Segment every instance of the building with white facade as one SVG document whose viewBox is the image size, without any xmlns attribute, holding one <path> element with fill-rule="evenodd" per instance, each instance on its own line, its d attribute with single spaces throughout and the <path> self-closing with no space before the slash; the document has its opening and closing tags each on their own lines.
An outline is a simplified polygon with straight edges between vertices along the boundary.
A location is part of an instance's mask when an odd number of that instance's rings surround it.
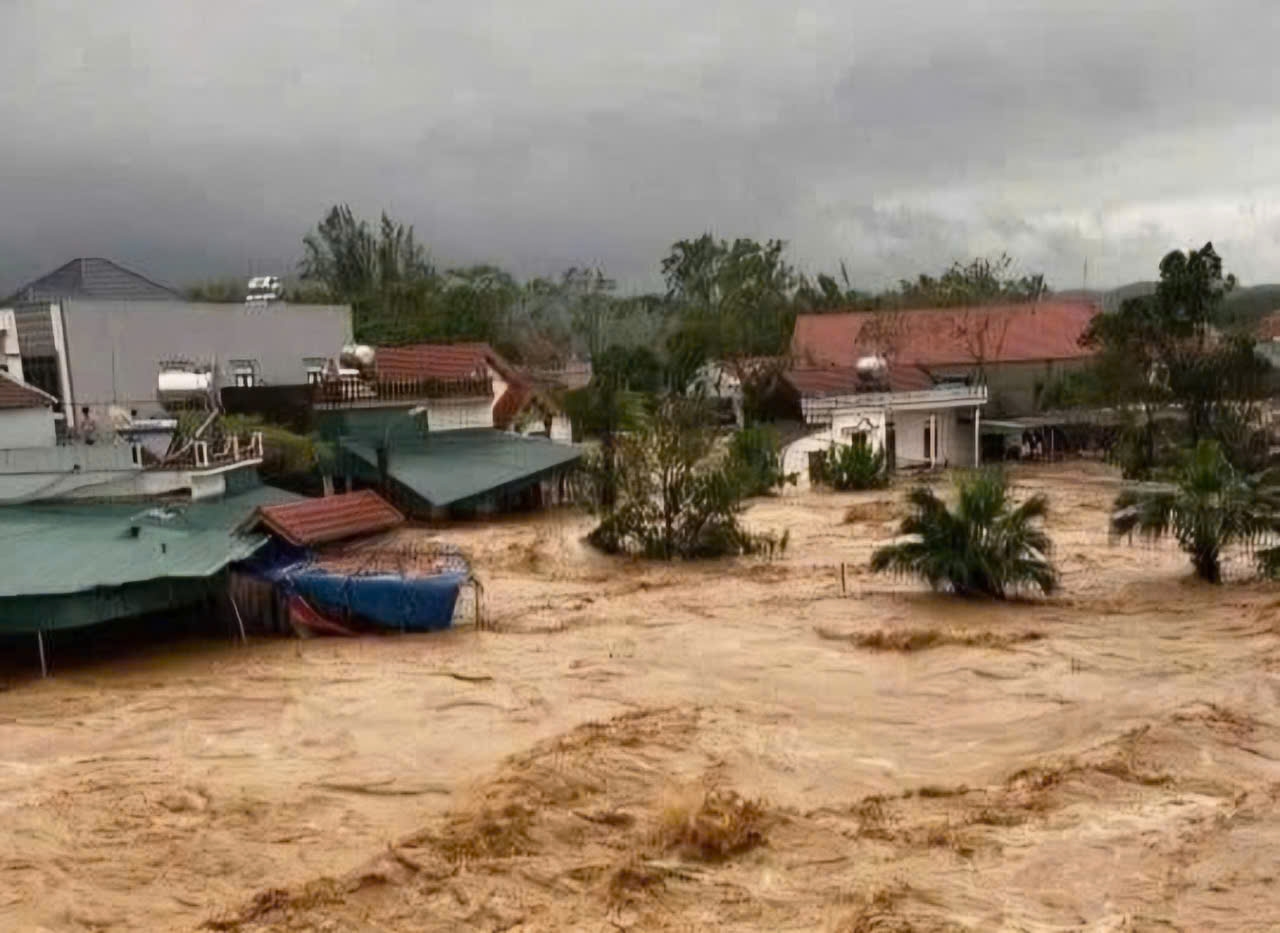
<svg viewBox="0 0 1280 933">
<path fill-rule="evenodd" d="M 832 446 L 863 442 L 884 451 L 889 469 L 966 467 L 981 463 L 981 412 L 988 398 L 986 386 L 962 381 L 936 384 L 923 371 L 874 365 L 866 368 L 792 370 L 783 377 L 783 386 L 810 432 L 786 445 L 782 453 L 782 472 L 797 474 L 800 487 L 807 487 L 820 470 L 820 459 Z"/>
</svg>

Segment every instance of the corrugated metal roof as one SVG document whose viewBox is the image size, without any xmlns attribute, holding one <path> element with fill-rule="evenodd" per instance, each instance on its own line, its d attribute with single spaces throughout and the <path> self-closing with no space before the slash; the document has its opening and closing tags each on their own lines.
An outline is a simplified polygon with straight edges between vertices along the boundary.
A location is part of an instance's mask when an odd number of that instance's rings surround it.
<svg viewBox="0 0 1280 933">
<path fill-rule="evenodd" d="M 0 371 L 0 409 L 15 409 L 46 408 L 57 405 L 57 399 L 43 390 L 16 379 L 4 371 Z"/>
<path fill-rule="evenodd" d="M 0 540 L 5 541 L 6 559 L 0 562 L 0 598 L 73 593 L 158 579 L 206 577 L 254 552 L 267 539 L 261 535 L 241 535 L 236 532 L 258 507 L 298 499 L 293 494 L 267 486 L 259 486 L 216 502 L 194 503 L 170 507 L 154 503 L 66 504 L 0 508 Z"/>
<path fill-rule="evenodd" d="M 433 506 L 445 507 L 534 480 L 548 471 L 569 465 L 582 457 L 580 447 L 486 429 L 437 432 L 424 437 L 396 436 L 389 447 L 388 472 L 390 477 Z M 347 437 L 340 441 L 343 449 L 363 462 L 366 469 L 377 470 L 376 443 L 363 438 Z"/>
<path fill-rule="evenodd" d="M 1077 359 L 1092 355 L 1093 351 L 1080 345 L 1080 339 L 1098 310 L 1093 304 L 1051 301 L 1029 304 L 984 307 L 798 315 L 792 342 L 792 354 L 804 365 L 854 366 L 860 356 L 875 354 L 887 355 L 897 364 L 917 366 L 973 365 L 980 359 L 985 363 Z"/>
<path fill-rule="evenodd" d="M 66 298 L 83 298 L 133 301 L 154 300 L 186 300 L 181 294 L 107 259 L 92 257 L 75 259 L 18 289 L 10 298 L 23 301 L 54 301 Z"/>
<path fill-rule="evenodd" d="M 269 530 L 296 546 L 307 547 L 385 531 L 404 523 L 404 516 L 375 492 L 366 490 L 260 508 L 258 515 Z"/>
</svg>

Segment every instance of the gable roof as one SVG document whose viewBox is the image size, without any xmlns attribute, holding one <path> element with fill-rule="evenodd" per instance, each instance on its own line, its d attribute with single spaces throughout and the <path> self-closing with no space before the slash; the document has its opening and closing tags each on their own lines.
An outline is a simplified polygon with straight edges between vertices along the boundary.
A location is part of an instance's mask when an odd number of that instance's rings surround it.
<svg viewBox="0 0 1280 933">
<path fill-rule="evenodd" d="M 309 499 L 261 508 L 258 513 L 261 523 L 278 536 L 295 546 L 308 547 L 388 530 L 405 523 L 404 516 L 371 489 L 319 498 Z"/>
<path fill-rule="evenodd" d="M 90 257 L 75 259 L 19 288 L 10 298 L 19 301 L 54 301 L 67 298 L 80 298 L 136 301 L 149 300 L 186 300 L 181 294 L 107 259 Z"/>
<path fill-rule="evenodd" d="M 0 371 L 0 410 L 8 410 L 38 408 L 45 408 L 58 405 L 57 399 L 45 391 L 18 380 L 4 371 Z"/>
<path fill-rule="evenodd" d="M 877 354 L 888 356 L 893 363 L 908 366 L 974 365 L 980 357 L 986 363 L 1000 363 L 1076 359 L 1091 356 L 1093 351 L 1080 345 L 1080 339 L 1098 310 L 1090 303 L 1048 301 L 1030 304 L 981 307 L 798 315 L 791 348 L 800 366 L 854 367 L 859 357 Z"/>
<path fill-rule="evenodd" d="M 485 342 L 468 342 L 464 343 L 427 343 L 396 347 L 379 347 L 375 349 L 375 362 L 379 379 L 449 381 L 474 379 L 487 376 L 488 369 L 492 368 L 508 381 L 513 381 L 515 369 Z"/>
</svg>

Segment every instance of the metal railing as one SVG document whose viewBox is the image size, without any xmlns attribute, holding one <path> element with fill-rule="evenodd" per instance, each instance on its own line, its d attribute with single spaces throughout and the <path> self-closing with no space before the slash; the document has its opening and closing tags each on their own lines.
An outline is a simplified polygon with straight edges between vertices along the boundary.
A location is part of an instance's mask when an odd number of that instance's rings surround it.
<svg viewBox="0 0 1280 933">
<path fill-rule="evenodd" d="M 200 470 L 217 468 L 243 462 L 257 461 L 263 459 L 263 432 L 254 432 L 246 436 L 228 435 L 220 441 L 195 440 L 181 455 L 167 459 L 154 468 L 167 470 L 190 468 Z"/>
<path fill-rule="evenodd" d="M 487 398 L 493 395 L 492 381 L 488 376 L 453 380 L 429 379 L 384 379 L 378 380 L 340 379 L 323 381 L 313 386 L 313 403 L 320 407 L 339 407 L 409 402 L 443 398 Z"/>
</svg>

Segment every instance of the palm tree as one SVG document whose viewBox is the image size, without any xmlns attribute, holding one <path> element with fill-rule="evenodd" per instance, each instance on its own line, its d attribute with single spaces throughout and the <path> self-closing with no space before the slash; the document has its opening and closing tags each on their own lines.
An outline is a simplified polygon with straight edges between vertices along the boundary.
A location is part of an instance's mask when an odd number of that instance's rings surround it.
<svg viewBox="0 0 1280 933">
<path fill-rule="evenodd" d="M 1175 475 L 1173 484 L 1157 484 L 1125 491 L 1118 497 L 1110 524 L 1113 535 L 1127 535 L 1135 530 L 1152 541 L 1172 534 L 1190 557 L 1198 577 L 1211 583 L 1221 583 L 1221 552 L 1235 543 L 1252 548 L 1261 571 L 1270 573 L 1280 566 L 1280 547 L 1255 547 L 1270 535 L 1280 532 L 1280 475 L 1273 469 L 1253 476 L 1234 469 L 1217 441 L 1201 440 L 1185 459 Z"/>
<path fill-rule="evenodd" d="M 1040 525 L 1048 512 L 1048 499 L 1038 493 L 1015 507 L 1010 498 L 1007 480 L 1002 471 L 987 469 L 965 475 L 957 482 L 957 502 L 953 512 L 929 487 L 917 487 L 909 492 L 907 501 L 914 511 L 900 525 L 900 533 L 908 539 L 875 550 L 870 567 L 875 572 L 895 572 L 924 578 L 932 588 L 966 596 L 983 595 L 1004 599 L 1012 590 L 1037 588 L 1047 595 L 1056 589 L 1059 575 L 1049 561 L 1053 543 Z"/>
</svg>

